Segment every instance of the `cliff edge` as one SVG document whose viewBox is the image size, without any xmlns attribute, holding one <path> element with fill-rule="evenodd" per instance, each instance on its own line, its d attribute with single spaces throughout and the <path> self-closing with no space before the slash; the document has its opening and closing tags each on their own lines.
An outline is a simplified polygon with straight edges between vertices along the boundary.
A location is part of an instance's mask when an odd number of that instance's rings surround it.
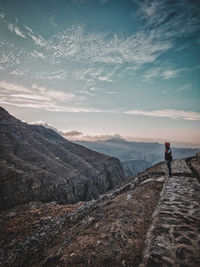
<svg viewBox="0 0 200 267">
<path fill-rule="evenodd" d="M 200 222 L 200 188 L 198 168 L 199 157 L 189 159 L 173 161 L 172 169 L 173 177 L 166 177 L 167 169 L 165 163 L 160 163 L 135 177 L 127 183 L 123 184 L 117 188 L 90 201 L 77 203 L 76 205 L 58 205 L 52 202 L 47 204 L 39 203 L 31 203 L 7 210 L 2 211 L 0 219 L 1 223 L 2 240 L 0 244 L 1 250 L 0 262 L 4 266 L 104 266 L 138 266 L 142 267 L 171 266 L 185 266 L 198 267 L 200 260 L 199 252 L 200 244 L 200 232 L 199 228 Z"/>
</svg>

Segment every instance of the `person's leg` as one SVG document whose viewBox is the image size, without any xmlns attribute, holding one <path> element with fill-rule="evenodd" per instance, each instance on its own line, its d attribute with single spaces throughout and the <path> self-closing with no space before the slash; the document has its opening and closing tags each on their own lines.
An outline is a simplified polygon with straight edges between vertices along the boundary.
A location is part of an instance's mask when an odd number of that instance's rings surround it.
<svg viewBox="0 0 200 267">
<path fill-rule="evenodd" d="M 168 171 L 170 178 L 171 176 L 171 161 L 169 159 L 167 162 Z"/>
</svg>

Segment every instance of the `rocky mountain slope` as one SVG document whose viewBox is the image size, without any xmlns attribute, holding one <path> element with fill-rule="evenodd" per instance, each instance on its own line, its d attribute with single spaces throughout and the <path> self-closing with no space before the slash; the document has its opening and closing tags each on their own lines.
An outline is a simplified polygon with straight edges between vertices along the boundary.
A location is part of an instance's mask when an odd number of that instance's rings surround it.
<svg viewBox="0 0 200 267">
<path fill-rule="evenodd" d="M 128 267 L 185 266 L 198 267 L 200 260 L 200 228 L 200 171 L 200 155 L 195 158 L 175 160 L 172 165 L 172 177 L 168 177 L 165 163 L 160 163 L 114 189 L 88 202 L 81 202 L 74 205 L 58 205 L 53 202 L 46 204 L 33 202 L 28 204 L 1 211 L 0 219 L 1 223 L 0 229 L 1 233 L 0 250 L 0 265 L 5 266 L 79 266 L 123 266 Z"/>
<path fill-rule="evenodd" d="M 45 202 L 56 201 L 60 204 L 73 203 L 83 200 L 87 200 L 95 198 L 118 185 L 125 179 L 123 169 L 119 160 L 115 158 L 92 151 L 82 146 L 73 143 L 67 140 L 51 129 L 40 126 L 29 125 L 18 120 L 9 114 L 7 111 L 0 107 L 0 181 L 1 185 L 0 190 L 0 208 L 6 208 L 32 201 L 38 201 Z"/>
<path fill-rule="evenodd" d="M 114 139 L 109 139 L 105 141 L 98 141 L 94 142 L 84 141 L 77 141 L 75 142 L 95 151 L 119 158 L 124 168 L 127 179 L 131 177 L 138 173 L 143 171 L 159 162 L 162 162 L 164 159 L 163 154 L 164 156 L 164 145 L 157 143 L 133 142 L 129 142 L 123 139 L 119 138 L 112 138 Z M 173 158 L 176 159 L 191 157 L 195 156 L 199 151 L 200 153 L 200 149 L 182 148 L 177 148 L 173 147 L 172 150 L 173 154 Z"/>
</svg>

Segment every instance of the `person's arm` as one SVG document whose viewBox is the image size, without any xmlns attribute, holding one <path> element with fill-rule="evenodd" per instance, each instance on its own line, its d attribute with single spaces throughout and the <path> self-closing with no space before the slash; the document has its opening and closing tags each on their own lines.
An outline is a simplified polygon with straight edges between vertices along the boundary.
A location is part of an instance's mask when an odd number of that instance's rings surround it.
<svg viewBox="0 0 200 267">
<path fill-rule="evenodd" d="M 172 153 L 172 149 L 170 147 L 170 159 L 173 160 Z"/>
</svg>

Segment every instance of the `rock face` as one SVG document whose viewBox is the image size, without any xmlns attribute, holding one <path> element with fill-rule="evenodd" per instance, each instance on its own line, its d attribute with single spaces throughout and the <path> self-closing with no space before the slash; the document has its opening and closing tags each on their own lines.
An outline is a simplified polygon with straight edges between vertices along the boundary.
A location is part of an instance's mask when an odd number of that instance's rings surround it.
<svg viewBox="0 0 200 267">
<path fill-rule="evenodd" d="M 125 173 L 127 179 L 143 171 L 144 171 L 151 166 L 151 163 L 145 160 L 140 159 L 138 160 L 125 160 L 121 161 L 122 163 L 122 165 L 124 169 Z"/>
<path fill-rule="evenodd" d="M 0 211 L 0 230 L 1 234 L 0 247 L 0 266 L 28 266 L 32 267 L 49 266 L 72 266 L 91 267 L 95 266 L 118 267 L 124 266 L 129 267 L 183 266 L 199 267 L 200 235 L 200 197 L 199 168 L 198 170 L 199 157 L 185 160 L 175 160 L 172 164 L 172 177 L 166 176 L 167 168 L 165 163 L 158 164 L 112 190 L 91 201 L 78 203 L 73 205 L 58 205 L 54 202 L 48 203 L 31 203 Z"/>
<path fill-rule="evenodd" d="M 113 188 L 123 182 L 125 178 L 122 166 L 118 159 L 95 152 L 66 140 L 53 130 L 40 126 L 29 125 L 18 120 L 9 114 L 7 111 L 0 107 L 0 180 L 1 184 L 0 191 L 0 208 L 6 208 L 32 201 L 38 201 L 45 202 L 56 201 L 61 204 L 71 203 L 75 203 L 82 200 L 89 200 Z"/>
<path fill-rule="evenodd" d="M 173 161 L 173 168 L 172 177 L 166 177 L 167 169 L 165 163 L 158 164 L 131 180 L 91 201 L 78 203 L 73 205 L 58 205 L 54 202 L 44 204 L 35 202 L 0 211 L 0 229 L 1 233 L 0 248 L 0 266 L 28 266 L 32 267 L 47 266 L 80 266 L 84 267 L 103 266 L 128 266 L 152 267 L 159 266 L 184 266 L 199 267 L 200 258 L 199 253 L 200 245 L 199 241 L 200 235 L 199 229 L 200 219 L 199 172 L 193 171 L 193 166 L 197 166 L 200 158 Z"/>
</svg>

